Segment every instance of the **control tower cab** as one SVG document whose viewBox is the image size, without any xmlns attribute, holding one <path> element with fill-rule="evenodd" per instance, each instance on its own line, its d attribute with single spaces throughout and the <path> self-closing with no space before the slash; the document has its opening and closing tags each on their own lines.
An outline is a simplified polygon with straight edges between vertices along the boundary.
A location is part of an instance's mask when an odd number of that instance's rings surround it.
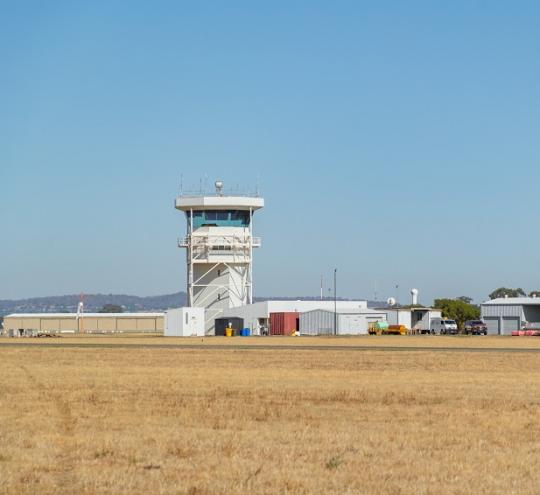
<svg viewBox="0 0 540 495">
<path fill-rule="evenodd" d="M 205 334 L 210 335 L 215 334 L 214 321 L 225 309 L 251 304 L 253 291 L 252 274 L 253 249 L 261 246 L 260 238 L 253 237 L 253 214 L 264 206 L 264 199 L 257 196 L 227 195 L 223 194 L 223 182 L 216 181 L 216 194 L 186 195 L 181 194 L 175 201 L 175 208 L 185 212 L 187 223 L 187 236 L 178 242 L 179 247 L 186 248 L 188 306 L 205 307 Z"/>
</svg>

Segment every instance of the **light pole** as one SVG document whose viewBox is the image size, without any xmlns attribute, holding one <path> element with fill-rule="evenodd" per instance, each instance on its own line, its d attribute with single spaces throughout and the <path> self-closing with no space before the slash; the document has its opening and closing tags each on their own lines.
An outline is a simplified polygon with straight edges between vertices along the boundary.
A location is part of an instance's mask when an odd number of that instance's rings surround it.
<svg viewBox="0 0 540 495">
<path fill-rule="evenodd" d="M 396 320 L 398 326 L 399 324 L 399 302 L 399 284 L 396 284 L 395 289 L 396 287 Z"/>
<path fill-rule="evenodd" d="M 334 335 L 337 335 L 337 284 L 337 268 L 335 268 L 334 271 Z"/>
</svg>

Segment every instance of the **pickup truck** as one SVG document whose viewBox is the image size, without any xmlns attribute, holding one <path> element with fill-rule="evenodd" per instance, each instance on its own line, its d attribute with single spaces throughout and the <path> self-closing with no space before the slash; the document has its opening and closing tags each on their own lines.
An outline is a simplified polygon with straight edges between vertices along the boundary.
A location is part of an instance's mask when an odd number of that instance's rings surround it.
<svg viewBox="0 0 540 495">
<path fill-rule="evenodd" d="M 474 335 L 487 335 L 487 325 L 481 320 L 467 320 L 464 325 L 464 333 Z"/>
</svg>

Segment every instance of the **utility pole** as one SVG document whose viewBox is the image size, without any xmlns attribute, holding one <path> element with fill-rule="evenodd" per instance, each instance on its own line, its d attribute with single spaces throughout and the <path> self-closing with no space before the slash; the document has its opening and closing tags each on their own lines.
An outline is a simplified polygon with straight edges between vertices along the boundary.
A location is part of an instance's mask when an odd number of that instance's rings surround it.
<svg viewBox="0 0 540 495">
<path fill-rule="evenodd" d="M 337 268 L 335 268 L 334 271 L 334 335 L 337 335 Z"/>
<path fill-rule="evenodd" d="M 78 329 L 79 333 L 84 333 L 84 295 L 82 292 L 80 295 L 80 300 L 77 307 L 77 315 L 76 317 L 78 325 Z"/>
<path fill-rule="evenodd" d="M 322 302 L 323 298 L 323 276 L 321 273 L 320 282 L 320 299 Z"/>
<path fill-rule="evenodd" d="M 399 302 L 399 284 L 396 284 L 395 289 L 396 287 L 396 324 L 398 325 L 400 324 L 399 319 L 400 321 Z"/>
</svg>

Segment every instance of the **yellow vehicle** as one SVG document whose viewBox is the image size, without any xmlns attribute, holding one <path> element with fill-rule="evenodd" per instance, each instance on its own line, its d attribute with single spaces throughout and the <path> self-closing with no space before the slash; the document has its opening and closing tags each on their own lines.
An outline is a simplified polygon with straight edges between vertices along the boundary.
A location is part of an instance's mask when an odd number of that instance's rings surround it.
<svg viewBox="0 0 540 495">
<path fill-rule="evenodd" d="M 406 335 L 408 332 L 407 326 L 403 325 L 390 325 L 383 334 L 402 335 Z"/>
<path fill-rule="evenodd" d="M 368 327 L 368 333 L 371 335 L 405 335 L 409 333 L 409 329 L 404 325 L 390 325 L 385 321 L 378 321 L 376 322 L 371 322 Z"/>
<path fill-rule="evenodd" d="M 385 332 L 388 328 L 388 323 L 385 321 L 376 321 L 374 322 L 370 322 L 368 326 L 368 333 L 371 335 L 380 335 L 385 333 Z"/>
</svg>

